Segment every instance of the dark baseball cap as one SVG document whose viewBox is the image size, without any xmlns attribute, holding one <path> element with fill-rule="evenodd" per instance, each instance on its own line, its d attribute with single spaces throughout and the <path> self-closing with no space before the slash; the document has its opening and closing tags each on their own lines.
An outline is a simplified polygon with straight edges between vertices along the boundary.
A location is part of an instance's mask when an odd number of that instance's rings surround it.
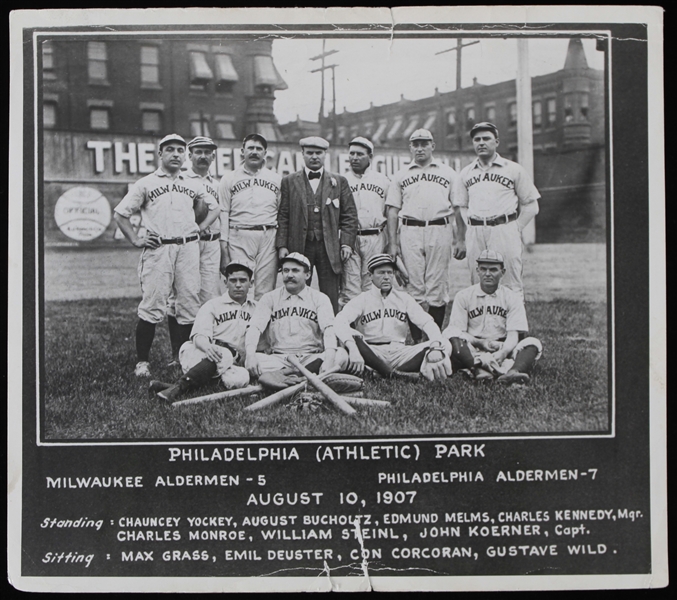
<svg viewBox="0 0 677 600">
<path fill-rule="evenodd" d="M 494 136 L 498 138 L 498 130 L 496 126 L 492 123 L 488 122 L 481 122 L 475 124 L 470 131 L 470 135 L 471 139 L 478 131 L 488 131 L 493 132 Z"/>
<path fill-rule="evenodd" d="M 256 133 L 251 133 L 246 136 L 243 140 L 243 147 L 247 142 L 251 140 L 255 140 L 261 143 L 265 150 L 267 148 L 268 144 L 266 139 L 260 134 Z"/>
</svg>

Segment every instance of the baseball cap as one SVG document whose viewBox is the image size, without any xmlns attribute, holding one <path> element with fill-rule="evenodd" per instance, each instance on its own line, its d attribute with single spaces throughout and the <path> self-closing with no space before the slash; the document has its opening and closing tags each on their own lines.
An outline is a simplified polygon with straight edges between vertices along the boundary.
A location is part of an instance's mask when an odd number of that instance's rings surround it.
<svg viewBox="0 0 677 600">
<path fill-rule="evenodd" d="M 354 138 L 349 142 L 349 146 L 352 145 L 358 145 L 363 147 L 367 149 L 372 154 L 374 150 L 374 146 L 372 142 L 364 137 L 359 136 Z"/>
<path fill-rule="evenodd" d="M 493 250 L 483 250 L 477 259 L 476 263 L 485 263 L 504 264 L 504 260 L 503 255 Z"/>
<path fill-rule="evenodd" d="M 429 130 L 420 128 L 414 131 L 410 136 L 409 141 L 422 140 L 426 140 L 433 141 L 433 135 Z"/>
<path fill-rule="evenodd" d="M 217 146 L 211 138 L 203 136 L 195 136 L 187 145 L 188 149 L 191 149 L 195 147 L 210 147 L 216 150 Z"/>
<path fill-rule="evenodd" d="M 382 254 L 377 254 L 370 258 L 367 264 L 368 272 L 373 273 L 376 268 L 383 266 L 392 266 L 395 270 L 397 267 L 396 262 L 392 259 L 390 255 L 384 253 Z"/>
<path fill-rule="evenodd" d="M 158 146 L 160 150 L 166 144 L 172 142 L 178 142 L 185 146 L 187 145 L 185 139 L 181 136 L 175 133 L 165 135 L 160 141 Z"/>
<path fill-rule="evenodd" d="M 243 270 L 248 273 L 250 278 L 253 276 L 253 271 L 251 267 L 247 264 L 242 261 L 232 261 L 225 267 L 225 277 L 227 278 L 230 274 L 234 272 Z"/>
<path fill-rule="evenodd" d="M 475 133 L 479 131 L 489 131 L 493 133 L 495 137 L 498 137 L 498 130 L 496 126 L 492 123 L 488 122 L 482 122 L 474 124 L 470 131 L 470 138 L 474 137 Z"/>
<path fill-rule="evenodd" d="M 280 261 L 280 265 L 287 261 L 292 261 L 305 267 L 309 270 L 311 269 L 311 264 L 308 258 L 302 254 L 297 252 L 292 252 L 285 257 Z"/>
<path fill-rule="evenodd" d="M 253 140 L 255 140 L 260 142 L 264 148 L 265 149 L 267 149 L 268 145 L 267 140 L 260 134 L 256 133 L 253 133 L 246 135 L 244 139 L 243 140 L 243 147 L 248 141 Z"/>
<path fill-rule="evenodd" d="M 302 147 L 314 147 L 319 148 L 323 150 L 327 150 L 329 146 L 329 142 L 323 138 L 316 136 L 312 136 L 301 139 L 298 144 Z"/>
</svg>

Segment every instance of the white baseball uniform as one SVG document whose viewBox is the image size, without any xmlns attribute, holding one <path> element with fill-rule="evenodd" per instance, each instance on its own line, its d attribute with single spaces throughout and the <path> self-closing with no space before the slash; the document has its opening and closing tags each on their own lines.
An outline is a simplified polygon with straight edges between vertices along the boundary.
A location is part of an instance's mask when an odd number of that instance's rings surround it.
<svg viewBox="0 0 677 600">
<path fill-rule="evenodd" d="M 367 264 L 370 258 L 385 251 L 387 240 L 385 209 L 385 201 L 390 182 L 385 175 L 376 171 L 370 165 L 362 175 L 355 174 L 351 169 L 345 176 L 354 198 L 358 214 L 359 227 L 356 248 L 347 261 L 343 262 L 342 285 L 339 302 L 342 306 L 355 297 L 362 291 L 368 290 L 371 286 L 371 278 L 367 268 Z"/>
<path fill-rule="evenodd" d="M 218 191 L 222 206 L 221 233 L 222 240 L 227 241 L 230 261 L 238 261 L 253 265 L 253 280 L 256 300 L 260 299 L 265 293 L 274 289 L 277 277 L 277 256 L 275 242 L 280 194 L 281 176 L 265 167 L 253 174 L 243 165 L 233 171 L 225 174 L 221 180 Z"/>
<path fill-rule="evenodd" d="M 493 294 L 486 294 L 478 283 L 458 292 L 454 298 L 448 327 L 443 332 L 444 338 L 459 337 L 469 340 L 469 336 L 482 339 L 503 342 L 509 331 L 528 332 L 528 323 L 524 303 L 520 294 L 501 284 Z M 507 370 L 513 363 L 506 364 L 506 360 L 512 360 L 522 348 L 533 344 L 538 350 L 537 360 L 541 356 L 542 346 L 538 338 L 528 337 L 519 342 L 501 366 Z M 474 356 L 480 351 L 471 344 L 467 344 Z"/>
<path fill-rule="evenodd" d="M 390 365 L 393 369 L 397 369 L 425 349 L 429 347 L 432 341 L 439 341 L 447 345 L 433 319 L 416 301 L 412 296 L 405 292 L 393 289 L 385 298 L 377 287 L 372 287 L 349 302 L 336 317 L 334 327 L 337 338 L 344 344 L 352 337 L 359 336 L 370 346 L 371 350 Z M 409 331 L 409 320 L 427 334 L 429 341 L 410 346 L 404 345 Z"/>
<path fill-rule="evenodd" d="M 200 199 L 205 201 L 210 210 L 217 207 L 216 201 L 206 192 L 203 183 L 190 178 L 181 171 L 175 178 L 159 169 L 135 182 L 114 211 L 127 218 L 139 210 L 146 230 L 159 236 L 163 244 L 154 249 L 144 247 L 138 269 L 142 292 L 142 300 L 138 309 L 138 318 L 151 323 L 160 323 L 166 315 L 168 298 L 173 290 L 176 299 L 175 313 L 179 324 L 192 324 L 200 306 L 199 298 L 200 286 L 199 251 L 199 228 L 196 222 L 193 207 L 195 200 Z"/>
<path fill-rule="evenodd" d="M 337 348 L 336 338 L 333 327 L 334 317 L 331 301 L 325 294 L 307 286 L 297 294 L 291 294 L 283 286 L 263 295 L 258 303 L 246 336 L 246 348 L 250 349 L 258 343 L 260 334 L 265 334 L 272 354 L 257 353 L 261 372 L 276 370 L 291 366 L 285 358 L 290 354 L 297 355 L 304 365 L 317 358 L 324 359 L 324 349 Z M 343 368 L 347 365 L 347 355 L 344 350 L 339 348 L 336 355 L 336 363 Z"/>
<path fill-rule="evenodd" d="M 199 310 L 191 332 L 191 339 L 182 345 L 179 355 L 179 359 L 183 372 L 187 373 L 190 369 L 206 358 L 205 354 L 195 346 L 194 339 L 198 336 L 203 336 L 208 339 L 210 343 L 218 346 L 222 356 L 221 360 L 217 365 L 217 371 L 219 376 L 223 375 L 233 364 L 240 365 L 244 363 L 245 339 L 246 330 L 249 326 L 257 302 L 247 300 L 241 305 L 230 297 L 227 291 L 221 296 L 209 300 Z"/>
<path fill-rule="evenodd" d="M 449 302 L 449 270 L 453 252 L 453 233 L 454 197 L 456 192 L 458 175 L 452 168 L 434 159 L 427 167 L 421 167 L 413 162 L 394 175 L 385 204 L 400 209 L 399 245 L 402 258 L 409 277 L 408 291 L 419 304 L 425 302 L 433 306 L 440 306 Z"/>
<path fill-rule="evenodd" d="M 455 201 L 457 206 L 467 208 L 468 229 L 466 235 L 467 254 L 472 283 L 478 283 L 478 277 L 474 268 L 477 258 L 483 250 L 495 250 L 503 255 L 506 272 L 502 279 L 502 284 L 523 295 L 522 272 L 522 258 L 523 244 L 517 220 L 520 206 L 524 206 L 538 201 L 540 194 L 523 167 L 496 154 L 491 165 L 484 168 L 478 157 L 461 171 L 461 184 Z"/>
<path fill-rule="evenodd" d="M 220 223 L 218 218 L 202 234 L 199 242 L 200 254 L 200 271 L 201 279 L 200 302 L 202 304 L 220 295 L 220 264 L 221 252 L 219 240 L 220 236 Z M 190 166 L 185 173 L 187 177 L 201 180 L 208 194 L 213 197 L 216 203 L 220 205 L 218 190 L 215 180 L 209 173 L 204 177 L 198 174 Z M 220 209 L 223 213 L 223 205 Z"/>
</svg>

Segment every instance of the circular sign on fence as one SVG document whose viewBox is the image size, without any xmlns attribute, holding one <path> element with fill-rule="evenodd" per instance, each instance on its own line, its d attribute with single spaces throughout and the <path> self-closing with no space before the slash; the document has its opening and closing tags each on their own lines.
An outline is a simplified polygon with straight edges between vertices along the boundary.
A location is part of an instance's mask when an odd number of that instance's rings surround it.
<svg viewBox="0 0 677 600">
<path fill-rule="evenodd" d="M 66 236 L 79 241 L 89 241 L 97 238 L 106 230 L 111 220 L 111 210 L 109 201 L 99 190 L 89 187 L 79 187 L 71 188 L 61 195 L 56 204 L 54 218 L 58 227 Z"/>
</svg>

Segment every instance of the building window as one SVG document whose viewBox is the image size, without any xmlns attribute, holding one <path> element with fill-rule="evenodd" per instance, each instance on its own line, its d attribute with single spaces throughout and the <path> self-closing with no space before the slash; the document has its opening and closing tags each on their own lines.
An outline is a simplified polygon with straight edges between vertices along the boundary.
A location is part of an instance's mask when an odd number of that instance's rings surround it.
<svg viewBox="0 0 677 600">
<path fill-rule="evenodd" d="M 215 54 L 216 78 L 216 92 L 224 94 L 228 94 L 232 93 L 234 85 L 240 79 L 234 67 L 231 56 L 227 54 Z"/>
<path fill-rule="evenodd" d="M 216 122 L 217 138 L 220 139 L 233 140 L 237 138 L 236 137 L 233 128 L 233 123 L 229 122 Z"/>
<path fill-rule="evenodd" d="M 456 134 L 456 115 L 454 111 L 447 113 L 446 134 L 448 136 Z"/>
<path fill-rule="evenodd" d="M 589 111 L 589 98 L 587 94 L 583 94 L 580 98 L 581 104 L 580 108 L 580 112 L 581 120 L 588 121 Z"/>
<path fill-rule="evenodd" d="M 397 116 L 395 121 L 387 135 L 387 140 L 391 140 L 396 139 L 396 136 L 399 137 L 398 134 L 400 129 L 403 122 L 403 116 Z"/>
<path fill-rule="evenodd" d="M 274 90 L 285 90 L 289 88 L 286 83 L 282 78 L 275 66 L 271 56 L 254 56 L 254 84 L 258 93 L 269 94 Z"/>
<path fill-rule="evenodd" d="M 514 128 L 517 124 L 518 116 L 517 110 L 517 106 L 516 102 L 511 102 L 509 105 L 509 126 Z"/>
<path fill-rule="evenodd" d="M 191 136 L 203 136 L 210 137 L 209 124 L 208 119 L 202 118 L 203 119 L 190 120 L 190 126 Z"/>
<path fill-rule="evenodd" d="M 43 102 L 43 126 L 46 128 L 52 128 L 56 127 L 57 123 L 57 104 L 54 102 Z"/>
<path fill-rule="evenodd" d="M 346 136 L 346 127 L 344 126 L 339 126 L 338 129 L 338 142 L 342 145 L 346 143 L 347 143 Z"/>
<path fill-rule="evenodd" d="M 142 87 L 159 87 L 159 48 L 155 46 L 142 46 L 140 50 L 141 52 L 140 60 L 141 64 L 141 83 Z"/>
<path fill-rule="evenodd" d="M 414 116 L 410 118 L 410 119 L 404 131 L 403 132 L 402 137 L 408 141 L 410 136 L 417 127 L 419 122 L 419 116 Z"/>
<path fill-rule="evenodd" d="M 565 122 L 568 123 L 574 121 L 574 114 L 572 96 L 565 96 L 564 109 Z"/>
<path fill-rule="evenodd" d="M 87 42 L 88 73 L 89 83 L 108 83 L 107 60 L 107 48 L 105 42 Z"/>
<path fill-rule="evenodd" d="M 47 79 L 53 79 L 56 77 L 54 73 L 55 64 L 54 61 L 54 47 L 52 41 L 45 41 L 42 45 L 42 64 L 43 76 Z"/>
<path fill-rule="evenodd" d="M 557 112 L 556 109 L 556 98 L 551 98 L 547 100 L 547 126 L 554 126 L 556 123 Z"/>
<path fill-rule="evenodd" d="M 541 127 L 542 123 L 542 104 L 539 100 L 533 103 L 533 114 L 532 118 L 534 127 Z"/>
<path fill-rule="evenodd" d="M 372 142 L 375 144 L 380 144 L 382 135 L 384 134 L 387 127 L 387 120 L 383 119 L 379 121 L 378 127 L 372 138 Z"/>
<path fill-rule="evenodd" d="M 476 121 L 476 115 L 474 107 L 470 107 L 466 109 L 466 125 L 468 129 L 472 128 Z"/>
<path fill-rule="evenodd" d="M 486 120 L 489 122 L 494 123 L 496 119 L 496 111 L 495 106 L 487 106 L 485 110 Z"/>
<path fill-rule="evenodd" d="M 213 73 L 207 61 L 206 54 L 203 52 L 198 52 L 194 51 L 190 53 L 190 69 L 191 85 L 204 88 L 213 78 Z"/>
<path fill-rule="evenodd" d="M 161 132 L 162 128 L 162 123 L 161 112 L 156 110 L 143 110 L 142 113 L 142 131 L 149 133 L 157 133 Z"/>
<path fill-rule="evenodd" d="M 110 130 L 110 112 L 108 108 L 96 107 L 90 109 L 90 127 L 94 130 Z"/>
</svg>

